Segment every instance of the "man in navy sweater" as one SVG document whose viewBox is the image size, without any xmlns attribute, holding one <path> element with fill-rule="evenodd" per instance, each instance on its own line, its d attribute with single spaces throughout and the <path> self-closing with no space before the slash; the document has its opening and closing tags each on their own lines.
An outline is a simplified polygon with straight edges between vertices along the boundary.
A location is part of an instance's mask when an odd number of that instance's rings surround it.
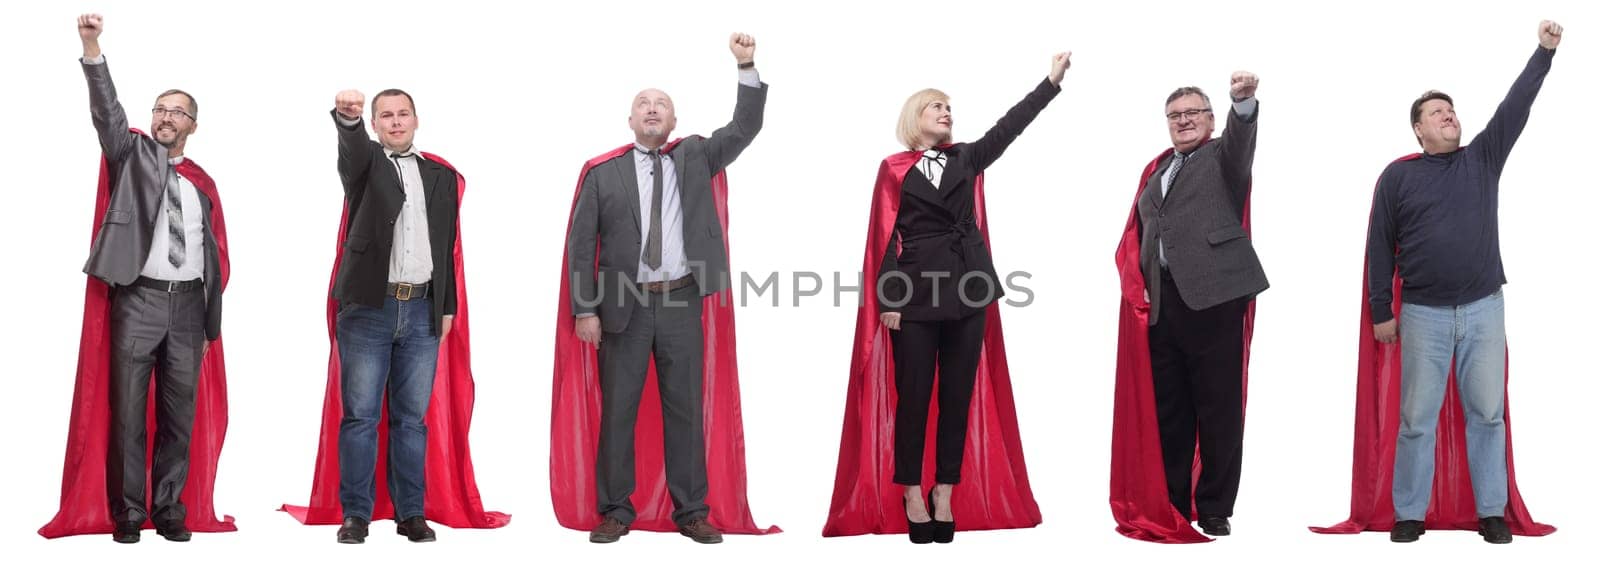
<svg viewBox="0 0 1600 568">
<path fill-rule="evenodd" d="M 1419 537 L 1429 505 L 1435 460 L 1435 430 L 1453 361 L 1465 418 L 1469 466 L 1480 532 L 1489 543 L 1510 543 L 1511 535 L 1502 515 L 1507 501 L 1506 436 L 1504 420 L 1505 336 L 1502 285 L 1506 282 L 1498 238 L 1498 182 L 1509 153 L 1523 129 L 1562 36 L 1562 27 L 1546 20 L 1538 28 L 1539 46 L 1482 132 L 1466 148 L 1460 145 L 1461 129 L 1448 94 L 1429 90 L 1411 105 L 1411 122 L 1424 154 L 1414 159 L 1395 162 L 1383 172 L 1374 197 L 1367 246 L 1369 287 L 1375 338 L 1386 344 L 1401 340 L 1402 362 L 1401 423 L 1396 447 L 1393 495 L 1396 522 L 1390 540 L 1409 543 Z M 1397 266 L 1403 282 L 1400 316 L 1391 312 L 1393 277 Z"/>
</svg>

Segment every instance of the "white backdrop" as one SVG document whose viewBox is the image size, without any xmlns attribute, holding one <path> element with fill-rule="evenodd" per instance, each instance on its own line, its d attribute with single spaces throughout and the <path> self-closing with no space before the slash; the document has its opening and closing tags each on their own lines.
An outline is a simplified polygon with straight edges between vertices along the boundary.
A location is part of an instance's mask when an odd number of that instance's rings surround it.
<svg viewBox="0 0 1600 568">
<path fill-rule="evenodd" d="M 325 565 L 366 561 L 773 565 L 906 562 L 959 567 L 1022 557 L 1050 565 L 1210 561 L 1251 566 L 1437 561 L 1574 563 L 1595 553 L 1594 422 L 1583 417 L 1600 397 L 1590 355 L 1596 270 L 1586 242 L 1597 205 L 1591 132 L 1600 15 L 1590 3 L 1534 1 L 1477 5 L 1387 2 L 1299 5 L 1258 3 L 816 2 L 567 3 L 535 7 L 472 2 L 72 2 L 14 6 L 0 25 L 0 95 L 11 129 L 0 150 L 11 162 L 4 224 L 6 404 L 0 555 L 10 565 L 167 562 Z M 631 140 L 625 122 L 629 97 L 647 85 L 675 96 L 682 134 L 707 133 L 730 118 L 737 77 L 725 41 L 732 30 L 756 35 L 758 68 L 771 87 L 764 132 L 730 169 L 734 269 L 783 276 L 781 307 L 759 300 L 738 311 L 751 502 L 757 521 L 788 532 L 701 548 L 676 535 L 637 533 L 603 549 L 554 524 L 547 488 L 547 452 L 552 336 L 559 258 L 576 171 L 585 159 Z M 1033 273 L 1034 305 L 1005 309 L 1010 359 L 1031 480 L 1046 522 L 1036 529 L 962 534 L 955 546 L 908 548 L 903 536 L 820 539 L 834 475 L 855 312 L 822 296 L 789 301 L 794 271 L 859 271 L 871 185 L 880 158 L 897 150 L 892 131 L 904 96 L 936 85 L 953 96 L 958 140 L 973 139 L 1044 76 L 1052 52 L 1075 51 L 1062 93 L 989 172 L 989 206 L 996 266 Z M 1305 526 L 1338 522 L 1347 514 L 1360 265 L 1372 183 L 1389 159 L 1418 149 L 1404 117 L 1413 97 L 1431 87 L 1453 94 L 1469 137 L 1486 121 L 1536 45 L 1535 24 L 1548 17 L 1570 30 L 1501 183 L 1519 482 L 1535 518 L 1561 527 L 1554 536 L 1490 548 L 1471 533 L 1433 533 L 1404 548 L 1379 535 L 1313 536 Z M 134 126 L 159 91 L 177 86 L 196 94 L 203 112 L 188 152 L 217 179 L 227 209 L 234 269 L 225 321 L 232 415 L 216 493 L 217 510 L 237 516 L 241 532 L 122 547 L 101 536 L 46 541 L 33 534 L 56 510 L 76 351 L 97 146 L 88 115 L 73 17 L 91 9 L 107 16 L 102 44 Z M 276 507 L 308 499 L 328 357 L 323 304 L 341 200 L 328 110 L 338 89 L 407 88 L 419 104 L 419 147 L 448 157 L 469 180 L 461 218 L 472 300 L 478 397 L 472 444 L 486 505 L 515 515 L 507 529 L 441 532 L 439 544 L 411 547 L 384 522 L 364 547 L 335 546 L 333 527 L 301 527 Z M 1160 108 L 1172 88 L 1195 83 L 1224 101 L 1230 71 L 1258 72 L 1262 105 L 1254 199 L 1255 241 L 1273 286 L 1260 298 L 1243 483 L 1232 537 L 1206 546 L 1160 547 L 1118 537 L 1106 505 L 1117 295 L 1112 256 L 1142 165 L 1169 143 Z"/>
</svg>

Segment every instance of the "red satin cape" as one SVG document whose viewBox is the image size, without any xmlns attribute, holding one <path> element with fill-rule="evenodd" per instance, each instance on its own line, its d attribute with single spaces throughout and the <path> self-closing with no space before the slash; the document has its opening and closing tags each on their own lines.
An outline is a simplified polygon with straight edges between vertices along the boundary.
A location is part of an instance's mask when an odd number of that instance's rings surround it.
<svg viewBox="0 0 1600 568">
<path fill-rule="evenodd" d="M 457 306 L 450 333 L 441 342 L 433 388 L 425 421 L 428 429 L 424 518 L 454 528 L 499 528 L 509 523 L 511 515 L 485 510 L 478 491 L 470 454 L 469 436 L 475 388 L 470 366 L 470 333 L 466 283 L 458 214 L 456 240 L 453 251 Z M 344 513 L 339 498 L 338 436 L 342 412 L 336 321 L 339 305 L 330 293 L 340 265 L 348 221 L 348 205 L 341 217 L 326 309 L 330 352 L 321 433 L 309 506 L 284 505 L 281 509 L 305 524 L 340 524 Z M 379 422 L 373 520 L 393 518 L 394 513 L 386 479 L 388 424 L 385 401 L 384 419 Z M 454 167 L 438 156 L 423 151 L 422 157 L 445 166 L 457 175 L 458 201 L 465 195 L 465 181 Z"/>
<path fill-rule="evenodd" d="M 1311 527 L 1311 531 L 1323 534 L 1352 534 L 1364 531 L 1389 531 L 1395 522 L 1392 488 L 1401 401 L 1402 361 L 1400 343 L 1382 344 L 1373 335 L 1367 265 L 1363 259 L 1360 327 L 1358 331 L 1358 366 L 1350 518 L 1330 527 Z M 1436 433 L 1435 472 L 1430 503 L 1424 522 L 1427 530 L 1476 530 L 1478 524 L 1468 465 L 1463 413 L 1452 364 Z M 1533 521 L 1517 488 L 1512 455 L 1510 403 L 1508 393 L 1505 404 L 1508 499 L 1504 517 L 1513 534 L 1524 536 L 1542 536 L 1555 532 L 1555 527 Z M 1402 282 L 1397 269 L 1393 279 L 1393 310 L 1397 318 L 1401 309 Z M 1420 154 L 1410 154 L 1395 161 L 1419 159 Z M 1509 380 L 1509 349 L 1506 376 Z"/>
<path fill-rule="evenodd" d="M 897 219 L 903 181 L 920 156 L 919 152 L 902 152 L 887 157 L 879 167 L 869 219 L 862 273 L 862 305 L 858 308 L 843 427 L 833 496 L 823 536 L 907 533 L 901 487 L 893 482 L 894 457 L 893 446 L 896 399 L 892 349 L 889 330 L 881 324 L 878 311 L 877 275 Z M 952 496 L 952 510 L 960 530 L 1024 528 L 1038 525 L 1043 520 L 1028 481 L 1005 353 L 999 302 L 990 303 L 968 424 L 968 443 L 963 453 L 962 482 Z M 928 414 L 923 486 L 934 484 L 937 404 Z M 988 234 L 982 175 L 974 181 L 975 220 L 988 245 Z"/>
<path fill-rule="evenodd" d="M 84 534 L 108 534 L 114 531 L 107 494 L 105 465 L 111 416 L 109 403 L 111 288 L 98 278 L 87 277 L 78 362 L 58 513 L 38 533 L 47 538 Z M 223 343 L 220 337 L 212 342 L 202 360 L 195 401 L 195 422 L 191 435 L 188 476 L 180 499 L 188 510 L 187 527 L 194 532 L 228 532 L 237 530 L 230 515 L 218 520 L 212 500 L 219 457 L 227 427 L 227 401 Z M 227 238 L 221 202 L 214 181 L 192 160 L 186 159 L 176 166 L 177 171 L 211 201 L 210 223 L 218 249 L 222 284 L 225 289 L 230 273 Z M 111 173 L 106 159 L 101 160 L 91 242 L 97 236 L 110 201 Z M 148 471 L 156 428 L 154 384 L 152 380 L 147 428 L 146 463 Z M 145 528 L 154 528 L 148 519 Z"/>
<path fill-rule="evenodd" d="M 596 349 L 576 338 L 572 308 L 568 256 L 563 252 L 556 322 L 551 425 L 550 462 L 551 499 L 559 524 L 570 529 L 590 530 L 601 522 L 596 496 L 595 471 L 601 416 L 601 395 Z M 748 503 L 741 404 L 739 394 L 732 290 L 726 290 L 703 297 L 703 424 L 708 486 L 709 523 L 730 534 L 765 534 L 781 532 L 776 526 L 763 528 L 755 523 Z M 635 490 L 631 497 L 637 516 L 630 529 L 676 533 L 665 473 L 661 409 L 655 369 L 652 361 L 640 403 L 635 432 Z M 712 195 L 724 236 L 728 234 L 727 182 L 723 171 L 712 176 Z M 581 170 L 574 196 L 573 207 L 589 170 L 632 149 L 631 143 L 587 161 Z M 679 141 L 672 141 L 663 150 L 670 151 Z"/>
<path fill-rule="evenodd" d="M 1138 203 L 1141 192 L 1161 161 L 1173 152 L 1169 148 L 1149 163 L 1142 172 L 1129 216 L 1116 252 L 1115 261 L 1120 277 L 1121 289 L 1111 460 L 1110 506 L 1120 534 L 1135 539 L 1161 543 L 1200 543 L 1212 540 L 1194 529 L 1168 498 L 1155 404 L 1149 345 L 1149 302 L 1145 300 L 1145 279 L 1141 269 Z M 1241 354 L 1244 359 L 1243 392 L 1248 393 L 1248 366 L 1256 306 L 1253 299 L 1246 308 Z M 1250 208 L 1247 198 L 1242 219 L 1243 229 L 1250 231 Z M 1191 481 L 1195 483 L 1201 466 L 1200 457 L 1197 451 Z"/>
</svg>

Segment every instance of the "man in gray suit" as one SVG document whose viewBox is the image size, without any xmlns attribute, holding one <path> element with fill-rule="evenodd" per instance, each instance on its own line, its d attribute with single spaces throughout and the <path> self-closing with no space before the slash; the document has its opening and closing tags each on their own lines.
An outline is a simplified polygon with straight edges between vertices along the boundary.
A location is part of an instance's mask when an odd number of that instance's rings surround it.
<svg viewBox="0 0 1600 568">
<path fill-rule="evenodd" d="M 83 271 L 112 286 L 110 378 L 111 428 L 107 460 L 107 482 L 116 542 L 138 543 L 140 526 L 149 518 L 163 537 L 172 541 L 189 541 L 185 508 L 180 499 L 187 477 L 190 435 L 195 421 L 195 399 L 203 354 L 220 333 L 221 303 L 221 264 L 212 222 L 211 180 L 183 157 L 187 138 L 196 130 L 197 103 L 184 91 L 169 90 L 155 100 L 149 136 L 131 131 L 98 42 L 103 29 L 102 16 L 87 13 L 77 20 L 83 50 L 82 65 L 89 87 L 92 117 L 112 180 L 108 209 Z M 146 409 L 152 371 L 156 378 L 156 444 L 147 482 L 154 488 L 151 511 L 146 511 Z"/>
<path fill-rule="evenodd" d="M 1170 501 L 1187 518 L 1191 513 L 1191 470 L 1197 438 L 1202 467 L 1192 500 L 1202 531 L 1212 535 L 1228 535 L 1240 478 L 1243 430 L 1243 347 L 1246 310 L 1252 298 L 1269 286 L 1243 222 L 1250 191 L 1259 104 L 1254 96 L 1259 79 L 1253 74 L 1239 71 L 1231 76 L 1232 105 L 1224 135 L 1213 141 L 1214 116 L 1209 98 L 1197 87 L 1178 88 L 1166 101 L 1166 117 L 1174 150 L 1158 164 L 1142 191 L 1138 204 L 1141 239 L 1140 256 L 1150 308 L 1150 356 L 1165 473 Z"/>
<path fill-rule="evenodd" d="M 702 418 L 702 297 L 730 287 L 726 249 L 712 195 L 711 180 L 749 145 L 762 126 L 766 89 L 754 67 L 755 39 L 745 34 L 733 34 L 728 44 L 738 63 L 740 83 L 733 120 L 706 138 L 693 136 L 669 146 L 667 141 L 676 121 L 672 99 L 657 89 L 642 90 L 634 99 L 628 122 L 636 137 L 633 149 L 592 167 L 585 175 L 574 210 L 568 241 L 576 336 L 599 348 L 602 415 L 596 472 L 598 510 L 605 518 L 591 533 L 590 542 L 617 542 L 636 516 L 629 499 L 634 489 L 634 427 L 650 360 L 654 356 L 662 401 L 666 475 L 674 507 L 673 519 L 683 535 L 702 543 L 722 542 L 721 532 L 705 520 L 709 514 Z"/>
</svg>

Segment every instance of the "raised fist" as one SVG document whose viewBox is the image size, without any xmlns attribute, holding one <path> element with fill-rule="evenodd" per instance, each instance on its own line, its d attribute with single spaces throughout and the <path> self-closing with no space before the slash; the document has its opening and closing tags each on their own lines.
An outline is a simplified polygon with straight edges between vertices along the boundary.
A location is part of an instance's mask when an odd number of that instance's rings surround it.
<svg viewBox="0 0 1600 568">
<path fill-rule="evenodd" d="M 1230 94 L 1235 101 L 1247 99 L 1255 96 L 1256 91 L 1259 79 L 1255 74 L 1244 71 L 1238 71 L 1232 74 L 1230 84 Z"/>
<path fill-rule="evenodd" d="M 1052 55 L 1051 68 L 1049 74 L 1049 78 L 1052 84 L 1058 85 L 1064 77 L 1065 71 L 1070 68 L 1071 64 L 1070 58 L 1072 53 L 1069 51 Z"/>
<path fill-rule="evenodd" d="M 103 19 L 101 15 L 97 14 L 83 14 L 77 20 L 77 27 L 82 41 L 87 42 L 96 42 L 103 31 Z"/>
<path fill-rule="evenodd" d="M 1540 45 L 1544 48 L 1553 50 L 1557 48 L 1561 40 L 1563 29 L 1557 22 L 1546 20 L 1540 23 L 1538 31 L 1539 41 Z"/>
<path fill-rule="evenodd" d="M 738 63 L 747 63 L 753 61 L 754 54 L 756 43 L 753 36 L 741 33 L 734 33 L 730 36 L 729 43 L 729 48 L 731 52 L 735 57 Z"/>
<path fill-rule="evenodd" d="M 335 110 L 342 116 L 348 119 L 353 120 L 361 118 L 363 114 L 365 99 L 365 95 L 356 89 L 340 91 L 336 96 L 335 101 Z"/>
</svg>

